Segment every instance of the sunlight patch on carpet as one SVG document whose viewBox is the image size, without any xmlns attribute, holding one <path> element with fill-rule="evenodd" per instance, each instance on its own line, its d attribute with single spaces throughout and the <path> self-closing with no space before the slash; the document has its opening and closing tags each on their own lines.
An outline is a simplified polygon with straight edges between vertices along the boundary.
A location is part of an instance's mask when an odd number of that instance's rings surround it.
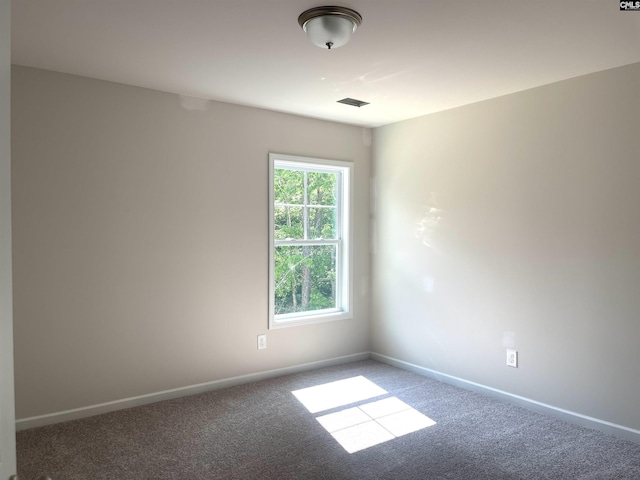
<svg viewBox="0 0 640 480">
<path fill-rule="evenodd" d="M 435 425 L 435 421 L 413 408 L 396 397 L 389 397 L 316 417 L 316 419 L 348 453 L 354 453 L 407 434 Z M 348 379 L 316 386 L 292 392 L 311 413 L 316 413 L 351 404 L 387 394 L 385 390 L 363 377 L 359 376 Z"/>
<path fill-rule="evenodd" d="M 316 386 L 298 390 L 292 392 L 296 397 L 311 413 L 315 413 L 342 406 L 386 394 L 386 391 L 361 375 L 347 379 L 336 381 Z"/>
</svg>

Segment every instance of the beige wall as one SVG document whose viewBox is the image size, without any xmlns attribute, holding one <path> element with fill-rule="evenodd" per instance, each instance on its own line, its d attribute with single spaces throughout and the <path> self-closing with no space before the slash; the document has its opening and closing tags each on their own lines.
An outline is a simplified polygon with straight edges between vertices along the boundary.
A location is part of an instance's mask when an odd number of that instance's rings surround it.
<svg viewBox="0 0 640 480">
<path fill-rule="evenodd" d="M 376 129 L 374 136 L 374 171 L 377 187 L 375 240 L 377 249 L 372 261 L 372 351 L 575 412 L 640 430 L 638 367 L 640 363 L 640 187 L 639 130 L 640 122 L 640 64 L 635 64 Z M 520 351 L 520 369 L 505 366 L 505 345 L 512 344 Z"/>
<path fill-rule="evenodd" d="M 10 0 L 0 0 L 0 479 L 7 479 L 16 472 L 15 445 L 15 430 L 13 385 L 12 286 L 11 238 L 11 213 L 10 130 L 10 94 L 11 70 Z"/>
<path fill-rule="evenodd" d="M 211 101 L 208 111 L 189 111 L 181 107 L 177 95 L 34 69 L 13 67 L 13 141 L 14 279 L 17 417 L 23 418 L 252 373 L 368 351 L 368 218 L 370 149 L 364 145 L 360 128 Z M 268 282 L 267 180 L 269 152 L 355 161 L 355 318 L 351 320 L 268 331 L 268 349 L 256 350 L 256 334 L 267 332 Z"/>
</svg>

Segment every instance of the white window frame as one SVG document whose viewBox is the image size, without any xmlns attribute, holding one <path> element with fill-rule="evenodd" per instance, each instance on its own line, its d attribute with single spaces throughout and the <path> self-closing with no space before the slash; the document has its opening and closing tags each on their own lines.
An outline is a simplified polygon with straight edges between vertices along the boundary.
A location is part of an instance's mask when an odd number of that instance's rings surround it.
<svg viewBox="0 0 640 480">
<path fill-rule="evenodd" d="M 348 319 L 353 317 L 352 306 L 353 293 L 352 270 L 352 235 L 353 183 L 354 179 L 353 170 L 354 166 L 353 162 L 322 159 L 270 153 L 269 158 L 269 320 L 269 329 Z M 279 167 L 303 170 L 324 171 L 340 174 L 336 210 L 336 240 L 276 240 L 274 220 L 274 171 Z M 275 315 L 275 247 L 279 245 L 322 245 L 325 244 L 337 244 L 336 308 Z"/>
</svg>

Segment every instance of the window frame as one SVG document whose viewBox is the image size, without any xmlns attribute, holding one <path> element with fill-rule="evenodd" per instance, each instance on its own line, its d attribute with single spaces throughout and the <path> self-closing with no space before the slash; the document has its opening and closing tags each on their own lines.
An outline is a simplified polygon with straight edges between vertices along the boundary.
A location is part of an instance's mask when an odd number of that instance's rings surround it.
<svg viewBox="0 0 640 480">
<path fill-rule="evenodd" d="M 352 246 L 353 198 L 354 162 L 269 153 L 269 221 L 269 329 L 273 329 L 353 318 L 353 288 L 352 269 L 353 257 Z M 336 240 L 296 240 L 288 241 L 275 239 L 275 204 L 274 173 L 278 167 L 304 171 L 322 171 L 330 173 L 339 173 L 336 206 Z M 275 247 L 281 245 L 299 246 L 304 244 L 312 246 L 319 245 L 336 245 L 336 308 L 290 313 L 275 315 Z"/>
</svg>

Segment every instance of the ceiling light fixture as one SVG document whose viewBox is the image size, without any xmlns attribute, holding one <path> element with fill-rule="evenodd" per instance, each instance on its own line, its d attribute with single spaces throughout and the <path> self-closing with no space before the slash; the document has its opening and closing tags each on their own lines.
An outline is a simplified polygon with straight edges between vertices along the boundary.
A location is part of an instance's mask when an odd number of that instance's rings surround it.
<svg viewBox="0 0 640 480">
<path fill-rule="evenodd" d="M 345 45 L 362 22 L 362 16 L 357 12 L 348 8 L 336 6 L 324 6 L 310 9 L 302 13 L 298 18 L 298 22 L 304 31 L 306 32 L 312 43 L 321 48 L 333 49 Z"/>
</svg>

